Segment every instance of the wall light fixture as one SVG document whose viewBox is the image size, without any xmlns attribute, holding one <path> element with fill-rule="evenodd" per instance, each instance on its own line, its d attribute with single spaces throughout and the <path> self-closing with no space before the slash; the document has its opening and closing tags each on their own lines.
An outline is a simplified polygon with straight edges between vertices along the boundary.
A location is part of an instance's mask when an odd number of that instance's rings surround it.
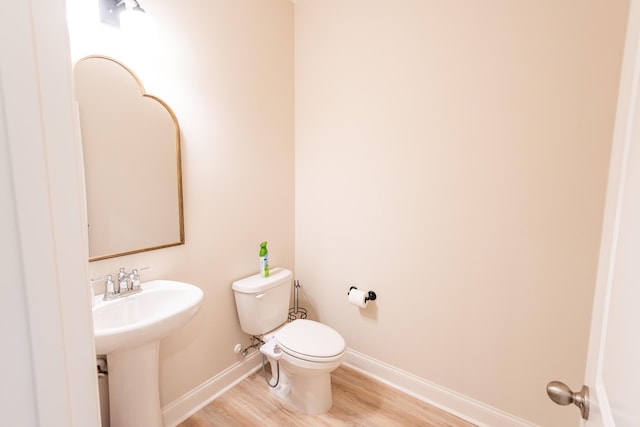
<svg viewBox="0 0 640 427">
<path fill-rule="evenodd" d="M 121 27 L 122 19 L 123 16 L 135 14 L 144 14 L 145 10 L 142 8 L 137 0 L 99 0 L 100 21 L 111 26 Z"/>
</svg>

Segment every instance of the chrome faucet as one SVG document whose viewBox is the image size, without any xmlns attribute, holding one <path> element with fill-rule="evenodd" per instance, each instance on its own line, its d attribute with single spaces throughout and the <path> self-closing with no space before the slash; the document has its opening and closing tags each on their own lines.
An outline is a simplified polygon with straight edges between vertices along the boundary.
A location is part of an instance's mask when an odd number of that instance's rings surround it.
<svg viewBox="0 0 640 427">
<path fill-rule="evenodd" d="M 106 275 L 93 280 L 91 281 L 105 280 L 105 291 L 103 299 L 105 301 L 116 299 L 143 291 L 140 285 L 140 272 L 151 269 L 147 267 L 139 269 L 133 269 L 131 273 L 126 272 L 125 268 L 120 268 L 117 276 L 117 280 L 114 282 L 112 275 Z"/>
</svg>

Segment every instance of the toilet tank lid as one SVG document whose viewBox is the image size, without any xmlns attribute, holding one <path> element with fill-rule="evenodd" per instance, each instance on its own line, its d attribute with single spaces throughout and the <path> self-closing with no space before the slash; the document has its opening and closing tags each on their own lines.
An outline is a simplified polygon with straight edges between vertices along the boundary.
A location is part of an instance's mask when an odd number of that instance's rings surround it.
<svg viewBox="0 0 640 427">
<path fill-rule="evenodd" d="M 261 277 L 259 273 L 233 282 L 232 289 L 235 291 L 243 293 L 258 293 L 274 287 L 292 279 L 292 271 L 282 268 L 274 268 L 270 270 L 270 275 L 267 277 Z"/>
</svg>

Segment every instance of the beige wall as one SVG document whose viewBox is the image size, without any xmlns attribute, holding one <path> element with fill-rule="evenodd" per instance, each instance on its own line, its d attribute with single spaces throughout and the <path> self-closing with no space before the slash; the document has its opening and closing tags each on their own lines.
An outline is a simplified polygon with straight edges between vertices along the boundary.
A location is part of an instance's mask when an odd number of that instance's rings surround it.
<svg viewBox="0 0 640 427">
<path fill-rule="evenodd" d="M 546 382 L 558 378 L 577 388 L 582 384 L 617 88 L 628 2 L 534 1 L 435 1 L 299 0 L 295 7 L 296 139 L 296 273 L 318 318 L 343 334 L 350 348 L 521 418 L 545 426 L 577 425 L 577 411 L 552 405 L 544 393 Z M 378 292 L 378 301 L 363 312 L 345 302 L 349 285 Z"/>
<path fill-rule="evenodd" d="M 203 306 L 192 322 L 179 332 L 161 342 L 161 396 L 163 405 L 169 403 L 243 358 L 233 353 L 235 343 L 248 344 L 248 337 L 240 331 L 231 286 L 232 281 L 257 272 L 259 243 L 268 239 L 272 265 L 293 268 L 294 220 L 293 179 L 293 5 L 287 0 L 203 0 L 177 3 L 166 0 L 153 0 L 142 4 L 158 21 L 159 37 L 157 46 L 144 51 L 128 50 L 119 33 L 70 15 L 72 51 L 76 59 L 90 53 L 107 54 L 125 62 L 139 75 L 149 92 L 160 97 L 172 107 L 181 125 L 186 245 L 93 263 L 89 267 L 92 277 L 117 271 L 118 267 L 132 268 L 149 265 L 153 268 L 142 279 L 164 278 L 190 282 L 202 288 L 205 296 Z M 70 12 L 92 13 L 83 0 L 69 0 Z"/>
</svg>

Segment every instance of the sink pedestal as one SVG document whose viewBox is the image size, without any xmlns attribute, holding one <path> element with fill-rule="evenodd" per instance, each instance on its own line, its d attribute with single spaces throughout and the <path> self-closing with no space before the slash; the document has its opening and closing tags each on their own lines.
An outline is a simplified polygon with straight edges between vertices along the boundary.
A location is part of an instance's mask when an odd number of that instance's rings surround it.
<svg viewBox="0 0 640 427">
<path fill-rule="evenodd" d="M 109 372 L 109 390 L 111 427 L 163 427 L 162 423 L 159 390 L 159 365 L 158 361 L 159 339 L 140 346 L 113 351 L 107 355 Z"/>
</svg>

